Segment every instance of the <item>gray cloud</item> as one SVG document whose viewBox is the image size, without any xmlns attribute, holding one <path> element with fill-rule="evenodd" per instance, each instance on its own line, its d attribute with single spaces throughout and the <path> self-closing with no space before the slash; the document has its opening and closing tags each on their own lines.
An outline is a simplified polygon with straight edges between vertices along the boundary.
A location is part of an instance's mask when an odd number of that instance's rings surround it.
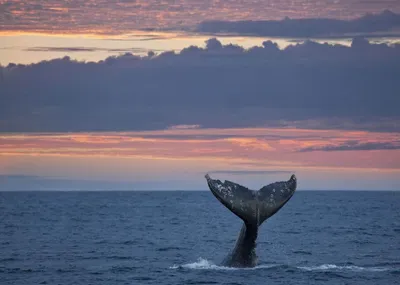
<svg viewBox="0 0 400 285">
<path fill-rule="evenodd" d="M 379 32 L 386 36 L 399 36 L 400 33 L 393 34 L 393 31 L 400 28 L 400 15 L 385 9 L 381 14 L 369 14 L 357 19 L 347 20 L 315 18 L 305 19 L 293 19 L 285 18 L 284 20 L 274 21 L 205 21 L 198 25 L 196 31 L 208 34 L 220 34 L 218 33 L 229 34 L 258 36 L 306 38 L 309 37 L 319 38 L 317 37 L 331 38 L 342 37 L 347 34 L 369 35 Z"/>
<path fill-rule="evenodd" d="M 292 174 L 295 172 L 287 171 L 271 171 L 265 170 L 265 171 L 245 170 L 240 170 L 236 171 L 230 170 L 218 170 L 216 171 L 210 171 L 209 174 L 220 174 L 239 175 L 267 175 L 286 174 Z"/>
<path fill-rule="evenodd" d="M 23 50 L 28 51 L 49 52 L 60 52 L 64 53 L 81 52 L 96 52 L 101 51 L 112 52 L 129 53 L 127 52 L 146 53 L 150 51 L 151 50 L 144 48 L 137 48 L 137 47 L 122 49 L 111 48 L 89 47 L 30 47 Z M 165 50 L 154 50 L 154 49 L 151 51 L 155 51 L 160 52 Z"/>
<path fill-rule="evenodd" d="M 95 48 L 77 47 L 29 47 L 31 48 L 26 48 L 25 51 L 37 51 L 44 52 L 42 51 L 49 52 L 92 52 L 97 51 L 97 49 Z"/>
<path fill-rule="evenodd" d="M 233 45 L 223 45 L 216 39 L 209 39 L 205 48 L 191 46 L 178 53 L 166 52 L 156 56 L 153 52 L 144 57 L 126 53 L 120 56 L 112 56 L 102 61 L 89 63 L 73 61 L 68 57 L 26 65 L 11 64 L 0 68 L 0 131 L 5 132 L 111 131 L 164 129 L 174 125 L 200 125 L 204 127 L 241 127 L 286 126 L 321 128 L 399 131 L 400 79 L 400 45 L 372 44 L 361 38 L 355 38 L 351 47 L 316 43 L 309 41 L 280 50 L 273 42 L 264 42 L 263 46 L 246 49 Z"/>
<path fill-rule="evenodd" d="M 335 145 L 329 145 L 314 147 L 309 147 L 299 150 L 300 152 L 323 151 L 342 151 L 375 150 L 391 150 L 400 149 L 400 141 L 390 142 L 367 142 L 365 143 L 357 141 L 349 141 L 343 144 Z"/>
<path fill-rule="evenodd" d="M 309 1 L 299 0 L 284 1 L 274 0 L 254 0 L 250 1 L 236 0 L 215 0 L 199 1 L 179 0 L 169 1 L 149 0 L 144 2 L 136 1 L 116 1 L 98 0 L 94 1 L 76 0 L 72 1 L 44 0 L 4 1 L 0 1 L 0 28 L 5 31 L 30 31 L 52 33 L 74 33 L 125 34 L 137 30 L 151 31 L 158 30 L 177 30 L 193 28 L 202 20 L 218 20 L 228 21 L 278 19 L 288 16 L 293 18 L 332 17 L 344 19 L 358 17 L 368 12 L 382 11 L 382 9 L 389 8 L 396 12 L 400 11 L 399 1 L 369 1 L 366 5 L 364 0 L 339 1 L 325 0 L 319 0 L 317 4 Z"/>
<path fill-rule="evenodd" d="M 228 134 L 200 134 L 202 135 L 196 134 L 187 135 L 179 134 L 144 134 L 140 136 L 147 139 L 155 139 L 153 138 L 162 139 L 168 139 L 173 140 L 171 139 L 182 140 L 205 140 L 209 141 L 214 140 L 221 140 L 229 138 L 247 138 L 250 136 L 247 134 Z M 310 135 L 288 134 L 280 135 L 268 134 L 258 135 L 253 133 L 250 137 L 258 139 L 266 139 L 264 140 L 271 139 L 275 140 L 284 139 L 316 139 L 316 135 Z M 276 126 L 281 127 L 281 124 Z"/>
</svg>

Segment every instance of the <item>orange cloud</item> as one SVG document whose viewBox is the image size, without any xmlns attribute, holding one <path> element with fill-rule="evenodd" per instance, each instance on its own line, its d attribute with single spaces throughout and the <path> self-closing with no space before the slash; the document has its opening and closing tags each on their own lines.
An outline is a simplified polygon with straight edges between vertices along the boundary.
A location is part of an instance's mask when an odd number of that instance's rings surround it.
<svg viewBox="0 0 400 285">
<path fill-rule="evenodd" d="M 225 140 L 228 141 L 234 144 L 236 144 L 246 149 L 262 150 L 267 151 L 269 151 L 276 150 L 272 147 L 266 142 L 262 140 L 254 138 L 229 138 Z"/>
<path fill-rule="evenodd" d="M 120 157 L 174 160 L 189 160 L 230 161 L 232 166 L 256 169 L 270 167 L 290 169 L 308 167 L 359 168 L 367 169 L 400 169 L 400 151 L 396 149 L 337 151 L 318 151 L 304 152 L 298 151 L 307 147 L 339 146 L 346 141 L 376 142 L 394 142 L 399 140 L 399 136 L 395 133 L 382 133 L 324 130 L 284 129 L 272 128 L 226 129 L 173 128 L 168 130 L 133 132 L 89 133 L 47 134 L 12 134 L 0 136 L 0 155 L 5 156 L 42 155 L 51 156 Z"/>
</svg>

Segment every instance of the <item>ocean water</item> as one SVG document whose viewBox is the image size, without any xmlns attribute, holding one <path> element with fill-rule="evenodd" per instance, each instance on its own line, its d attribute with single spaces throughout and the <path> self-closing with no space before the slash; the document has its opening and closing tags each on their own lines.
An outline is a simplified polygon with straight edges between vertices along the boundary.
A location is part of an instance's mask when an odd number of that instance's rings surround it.
<svg viewBox="0 0 400 285">
<path fill-rule="evenodd" d="M 222 267 L 217 265 L 233 247 L 242 224 L 240 220 L 219 203 L 210 192 L 111 192 L 0 192 L 0 284 L 241 284 L 400 284 L 400 192 L 348 192 L 298 191 L 280 211 L 261 226 L 257 246 L 259 265 L 251 269 L 238 269 Z"/>
</svg>

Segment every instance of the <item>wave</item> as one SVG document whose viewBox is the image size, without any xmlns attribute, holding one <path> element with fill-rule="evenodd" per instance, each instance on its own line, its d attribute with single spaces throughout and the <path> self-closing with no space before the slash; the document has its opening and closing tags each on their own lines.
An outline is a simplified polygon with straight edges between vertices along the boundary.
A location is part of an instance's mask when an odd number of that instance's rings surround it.
<svg viewBox="0 0 400 285">
<path fill-rule="evenodd" d="M 281 265 L 275 264 L 262 264 L 255 267 L 249 268 L 241 268 L 222 266 L 217 265 L 207 259 L 199 258 L 196 262 L 180 265 L 174 265 L 169 268 L 172 269 L 197 269 L 218 270 L 253 270 L 265 268 L 263 269 L 278 267 Z"/>
<path fill-rule="evenodd" d="M 340 271 L 363 272 L 375 272 L 394 271 L 398 271 L 399 268 L 390 267 L 386 266 L 370 266 L 366 267 L 351 265 L 344 266 L 332 264 L 325 264 L 313 266 L 298 266 L 283 264 L 261 264 L 255 267 L 251 268 L 237 268 L 233 267 L 221 266 L 215 264 L 207 259 L 199 258 L 196 262 L 179 265 L 174 265 L 168 268 L 173 269 L 189 269 L 212 270 L 252 270 L 269 269 L 278 268 L 286 270 L 291 270 L 295 269 L 303 271 L 316 271 L 335 272 Z"/>
<path fill-rule="evenodd" d="M 293 251 L 294 254 L 311 255 L 312 255 L 312 252 L 308 251 L 305 251 L 299 250 L 297 251 Z"/>
<path fill-rule="evenodd" d="M 309 271 L 349 271 L 358 272 L 362 271 L 379 272 L 393 270 L 393 268 L 385 267 L 365 267 L 357 266 L 353 265 L 343 266 L 332 264 L 321 264 L 323 265 L 315 266 L 298 266 L 297 268 L 302 270 Z"/>
<path fill-rule="evenodd" d="M 164 252 L 164 251 L 168 251 L 181 250 L 181 248 L 177 247 L 161 247 L 163 248 L 158 248 L 157 251 Z"/>
<path fill-rule="evenodd" d="M 110 270 L 112 273 L 116 273 L 129 272 L 136 270 L 138 268 L 135 266 L 113 266 Z"/>
<path fill-rule="evenodd" d="M 121 260 L 131 260 L 134 258 L 131 256 L 117 256 L 113 255 L 111 256 L 107 256 L 106 259 L 110 259 Z"/>
<path fill-rule="evenodd" d="M 5 262 L 9 262 L 18 261 L 18 259 L 10 257 L 8 258 L 0 258 L 0 263 Z"/>
<path fill-rule="evenodd" d="M 213 262 L 206 260 L 208 259 L 199 258 L 197 261 L 197 262 L 180 265 L 174 265 L 169 268 L 172 269 L 180 269 L 184 268 L 189 269 L 202 269 L 227 270 L 233 270 L 237 268 L 233 268 L 222 266 L 218 266 L 213 263 Z"/>
</svg>

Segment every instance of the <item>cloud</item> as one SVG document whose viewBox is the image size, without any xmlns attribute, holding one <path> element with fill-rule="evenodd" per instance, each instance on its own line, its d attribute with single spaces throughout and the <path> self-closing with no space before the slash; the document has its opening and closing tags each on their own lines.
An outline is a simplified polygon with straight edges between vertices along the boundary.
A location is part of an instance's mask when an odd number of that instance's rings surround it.
<svg viewBox="0 0 400 285">
<path fill-rule="evenodd" d="M 394 33 L 392 31 L 399 31 L 400 25 L 400 15 L 387 10 L 379 14 L 368 14 L 360 18 L 349 20 L 331 19 L 325 18 L 291 19 L 287 17 L 283 20 L 235 21 L 204 21 L 198 25 L 196 31 L 208 34 L 228 34 L 258 36 L 306 38 L 311 37 L 317 38 L 318 37 L 331 38 L 342 37 L 345 35 L 372 35 L 378 32 L 383 33 L 387 36 L 399 36 L 400 32 Z"/>
<path fill-rule="evenodd" d="M 377 150 L 396 150 L 400 149 L 400 141 L 382 142 L 369 142 L 351 141 L 347 141 L 347 142 L 335 145 L 330 144 L 321 146 L 314 146 L 303 148 L 298 151 L 302 152 L 323 151 L 329 152 L 332 151 L 354 151 Z"/>
<path fill-rule="evenodd" d="M 150 49 L 142 48 L 135 47 L 122 49 L 112 48 L 89 47 L 30 47 L 23 50 L 26 50 L 24 51 L 45 52 L 60 52 L 64 53 L 83 52 L 98 52 L 100 51 L 111 52 L 129 53 L 127 52 L 145 53 L 151 51 Z M 165 51 L 160 49 L 156 50 L 153 49 L 152 51 L 159 51 L 157 52 Z"/>
<path fill-rule="evenodd" d="M 118 35 L 129 33 L 134 30 L 152 31 L 157 30 L 173 30 L 192 29 L 203 20 L 242 21 L 272 19 L 278 20 L 286 16 L 294 18 L 305 18 L 322 17 L 346 19 L 361 16 L 368 12 L 377 11 L 390 7 L 393 11 L 400 12 L 400 7 L 398 1 L 371 1 L 367 5 L 361 0 L 345 1 L 330 1 L 324 0 L 319 6 L 304 0 L 282 1 L 275 0 L 271 1 L 259 0 L 248 1 L 236 0 L 222 1 L 218 0 L 196 1 L 181 0 L 167 1 L 152 0 L 142 1 L 116 1 L 98 0 L 89 2 L 82 0 L 69 1 L 49 0 L 28 0 L 24 1 L 0 1 L 0 26 L 2 31 L 25 31 L 51 33 L 111 34 Z M 309 30 L 317 28 L 313 25 Z"/>
<path fill-rule="evenodd" d="M 108 168 L 98 178 L 102 178 L 112 175 L 123 176 L 133 180 L 142 176 L 143 170 L 158 178 L 160 169 L 185 177 L 189 173 L 205 173 L 210 170 L 217 171 L 233 170 L 238 171 L 297 171 L 323 171 L 332 172 L 345 170 L 368 169 L 371 171 L 400 171 L 400 160 L 396 159 L 400 149 L 387 149 L 379 151 L 322 151 L 297 151 L 306 148 L 332 145 L 337 146 L 351 141 L 360 142 L 394 142 L 399 140 L 398 133 L 379 133 L 359 131 L 290 129 L 285 128 L 231 129 L 212 129 L 196 128 L 194 129 L 169 129 L 153 131 L 89 133 L 77 132 L 40 134 L 36 133 L 10 134 L 0 135 L 0 173 L 17 174 L 47 175 L 60 176 L 74 171 L 78 176 L 96 172 L 104 166 Z M 45 159 L 48 163 L 46 173 L 40 165 Z M 71 168 L 71 161 L 81 161 Z M 221 138 L 211 136 L 219 134 L 226 136 Z M 242 135 L 239 140 L 235 135 Z M 115 164 L 109 164 L 113 160 Z"/>
<path fill-rule="evenodd" d="M 221 174 L 240 175 L 267 175 L 286 174 L 290 174 L 295 172 L 287 171 L 274 171 L 264 170 L 266 171 L 260 170 L 261 171 L 255 170 L 218 170 L 214 171 L 211 171 L 208 173 L 213 174 Z"/>
<path fill-rule="evenodd" d="M 167 129 L 171 126 L 186 125 L 199 125 L 205 128 L 285 127 L 328 129 L 353 129 L 399 131 L 400 79 L 400 45 L 372 44 L 361 38 L 355 38 L 351 47 L 316 43 L 311 41 L 290 46 L 282 50 L 270 41 L 264 42 L 263 46 L 247 49 L 234 45 L 223 45 L 216 39 L 207 40 L 205 48 L 193 46 L 183 49 L 180 53 L 166 52 L 157 55 L 150 53 L 146 56 L 138 56 L 130 53 L 109 57 L 102 61 L 89 63 L 73 61 L 68 57 L 26 65 L 11 64 L 0 68 L 0 132 L 122 131 Z"/>
<path fill-rule="evenodd" d="M 197 129 L 201 127 L 200 125 L 176 125 L 174 126 L 170 126 L 169 129 L 178 129 L 182 130 L 191 129 Z"/>
<path fill-rule="evenodd" d="M 95 48 L 77 47 L 29 47 L 31 48 L 26 48 L 25 51 L 28 51 L 53 52 L 93 52 L 98 50 Z"/>
</svg>

